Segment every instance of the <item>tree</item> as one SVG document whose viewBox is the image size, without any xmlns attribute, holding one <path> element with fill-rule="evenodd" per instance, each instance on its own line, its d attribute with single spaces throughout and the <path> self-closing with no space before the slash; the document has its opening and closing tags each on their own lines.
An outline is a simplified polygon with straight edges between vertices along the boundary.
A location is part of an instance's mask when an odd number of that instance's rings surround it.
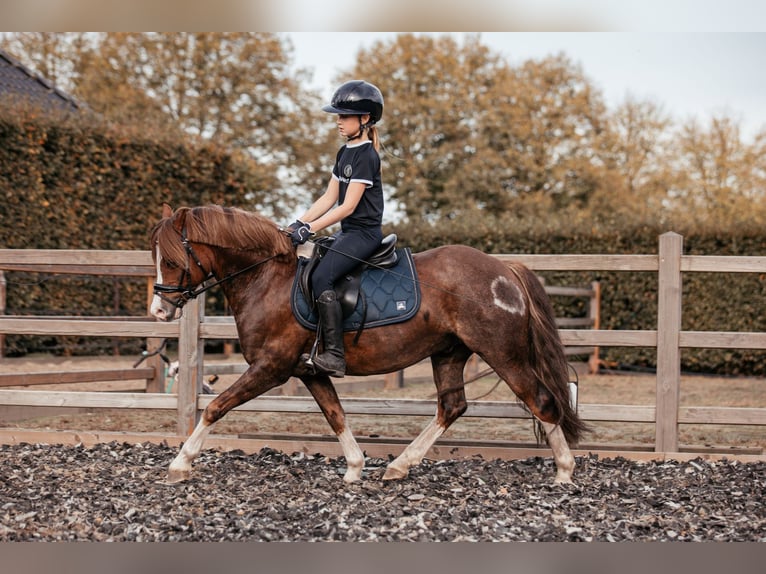
<svg viewBox="0 0 766 574">
<path fill-rule="evenodd" d="M 676 206 L 688 211 L 700 222 L 715 221 L 719 224 L 736 226 L 737 222 L 746 219 L 752 221 L 755 216 L 763 221 L 766 208 L 766 161 L 764 157 L 766 133 L 759 134 L 751 145 L 742 141 L 738 122 L 726 115 L 713 117 L 707 130 L 694 120 L 682 126 L 676 138 L 676 183 L 672 190 Z"/>
<path fill-rule="evenodd" d="M 474 211 L 494 214 L 516 210 L 531 197 L 542 201 L 546 208 L 560 208 L 575 203 L 583 206 L 598 187 L 603 168 L 597 153 L 605 124 L 605 109 L 600 98 L 579 69 L 562 56 L 527 62 L 514 69 L 482 44 L 479 36 L 468 36 L 461 47 L 452 36 L 433 37 L 402 34 L 389 43 L 380 42 L 359 53 L 353 75 L 377 82 L 387 100 L 384 115 L 384 139 L 392 153 L 386 157 L 385 181 L 408 217 L 430 221 Z"/>
<path fill-rule="evenodd" d="M 611 184 L 595 197 L 590 210 L 597 216 L 606 212 L 627 212 L 645 219 L 657 219 L 664 212 L 673 175 L 670 168 L 672 145 L 671 120 L 659 104 L 649 101 L 641 101 L 628 96 L 622 104 L 608 116 L 609 129 L 605 133 L 601 155 L 613 177 L 609 177 Z"/>
<path fill-rule="evenodd" d="M 81 33 L 25 32 L 3 33 L 1 38 L 4 49 L 25 62 L 44 78 L 66 92 L 73 93 L 76 83 L 76 68 L 77 56 L 81 47 L 88 43 L 88 35 Z"/>
<path fill-rule="evenodd" d="M 368 49 L 359 52 L 352 76 L 366 78 L 380 87 L 386 102 L 381 127 L 385 146 L 383 175 L 394 201 L 398 201 L 405 215 L 410 218 L 431 220 L 452 214 L 465 208 L 465 202 L 471 202 L 473 196 L 451 184 L 473 150 L 475 99 L 491 80 L 497 59 L 472 36 L 462 48 L 451 36 L 436 37 L 400 34 L 392 42 L 377 42 Z"/>
<path fill-rule="evenodd" d="M 21 48 L 35 68 L 49 62 L 42 70 L 65 70 L 53 77 L 105 119 L 142 130 L 174 132 L 247 152 L 269 186 L 250 192 L 251 205 L 277 217 L 289 212 L 307 187 L 312 190 L 325 184 L 325 170 L 330 154 L 324 138 L 316 139 L 320 104 L 317 95 L 302 88 L 303 71 L 293 73 L 290 67 L 291 46 L 275 34 L 259 33 L 105 33 L 82 35 L 30 33 L 26 35 L 9 35 L 8 40 Z M 53 66 L 66 61 L 68 66 Z"/>
<path fill-rule="evenodd" d="M 502 75 L 491 92 L 487 94 L 484 105 L 493 111 L 485 115 L 482 129 L 492 154 L 497 156 L 498 162 L 510 168 L 510 177 L 504 179 L 507 197 L 511 200 L 544 200 L 543 206 L 559 210 L 571 206 L 584 207 L 599 188 L 603 172 L 603 159 L 598 155 L 606 127 L 606 111 L 600 96 L 579 68 L 562 55 L 536 60 L 530 60 Z"/>
</svg>

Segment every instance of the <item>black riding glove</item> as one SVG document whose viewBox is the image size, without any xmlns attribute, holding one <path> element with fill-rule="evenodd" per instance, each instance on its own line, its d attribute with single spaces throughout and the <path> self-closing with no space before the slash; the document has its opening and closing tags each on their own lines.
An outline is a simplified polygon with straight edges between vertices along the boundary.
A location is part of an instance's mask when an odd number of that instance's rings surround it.
<svg viewBox="0 0 766 574">
<path fill-rule="evenodd" d="M 293 231 L 299 227 L 305 225 L 305 223 L 298 219 L 285 228 L 285 230 L 288 234 L 288 235 L 292 234 Z"/>
<path fill-rule="evenodd" d="M 298 226 L 291 231 L 290 235 L 293 245 L 304 244 L 309 238 L 312 234 L 309 224 L 298 221 Z M 290 227 L 292 227 L 292 223 Z"/>
</svg>

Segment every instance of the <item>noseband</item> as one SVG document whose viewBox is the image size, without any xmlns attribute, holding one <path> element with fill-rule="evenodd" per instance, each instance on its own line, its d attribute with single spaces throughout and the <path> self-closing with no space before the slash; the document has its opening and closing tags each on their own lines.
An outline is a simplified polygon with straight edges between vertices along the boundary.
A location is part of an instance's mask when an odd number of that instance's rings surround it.
<svg viewBox="0 0 766 574">
<path fill-rule="evenodd" d="M 187 254 L 187 260 L 178 285 L 155 284 L 152 291 L 162 300 L 178 309 L 182 309 L 188 302 L 213 287 L 230 280 L 276 257 L 280 254 L 275 254 L 228 275 L 221 279 L 205 285 L 208 280 L 216 277 L 213 271 L 206 271 L 202 263 L 195 253 L 186 235 L 186 226 L 181 231 L 181 242 Z M 192 280 L 190 261 L 193 260 L 206 277 L 195 290 Z M 169 294 L 180 294 L 179 298 L 175 300 L 165 296 Z M 186 279 L 186 286 L 183 285 Z"/>
<path fill-rule="evenodd" d="M 195 290 L 193 285 L 190 265 L 190 261 L 193 260 L 206 277 L 201 283 L 203 283 L 215 275 L 212 271 L 207 272 L 199 259 L 196 255 L 187 237 L 186 227 L 184 226 L 181 232 L 181 242 L 187 255 L 185 268 L 182 273 L 180 281 L 178 285 L 155 284 L 153 287 L 154 294 L 164 301 L 180 309 L 189 301 L 195 298 L 210 287 L 205 287 Z M 174 300 L 169 299 L 166 295 L 179 293 L 181 298 Z M 186 280 L 186 286 L 183 285 Z"/>
</svg>

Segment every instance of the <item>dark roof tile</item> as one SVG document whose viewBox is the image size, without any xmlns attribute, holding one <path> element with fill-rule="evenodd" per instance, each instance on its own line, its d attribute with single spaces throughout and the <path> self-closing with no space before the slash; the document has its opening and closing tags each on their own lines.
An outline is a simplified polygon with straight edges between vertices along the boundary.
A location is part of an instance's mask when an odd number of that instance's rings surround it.
<svg viewBox="0 0 766 574">
<path fill-rule="evenodd" d="M 52 109 L 70 111 L 82 109 L 83 105 L 67 94 L 55 87 L 51 82 L 27 68 L 5 51 L 0 50 L 0 106 L 5 98 L 10 98 L 34 104 L 48 110 Z"/>
</svg>

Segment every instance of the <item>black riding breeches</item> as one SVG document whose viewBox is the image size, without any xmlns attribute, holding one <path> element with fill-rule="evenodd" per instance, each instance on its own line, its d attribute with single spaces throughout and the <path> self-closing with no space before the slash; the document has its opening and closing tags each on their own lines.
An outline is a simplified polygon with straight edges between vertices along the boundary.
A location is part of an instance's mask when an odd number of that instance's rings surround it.
<svg viewBox="0 0 766 574">
<path fill-rule="evenodd" d="M 335 234 L 335 240 L 318 264 L 312 275 L 311 285 L 314 296 L 319 297 L 323 292 L 333 289 L 335 282 L 344 276 L 373 254 L 380 245 L 383 238 L 382 230 L 379 228 L 342 231 Z"/>
</svg>

